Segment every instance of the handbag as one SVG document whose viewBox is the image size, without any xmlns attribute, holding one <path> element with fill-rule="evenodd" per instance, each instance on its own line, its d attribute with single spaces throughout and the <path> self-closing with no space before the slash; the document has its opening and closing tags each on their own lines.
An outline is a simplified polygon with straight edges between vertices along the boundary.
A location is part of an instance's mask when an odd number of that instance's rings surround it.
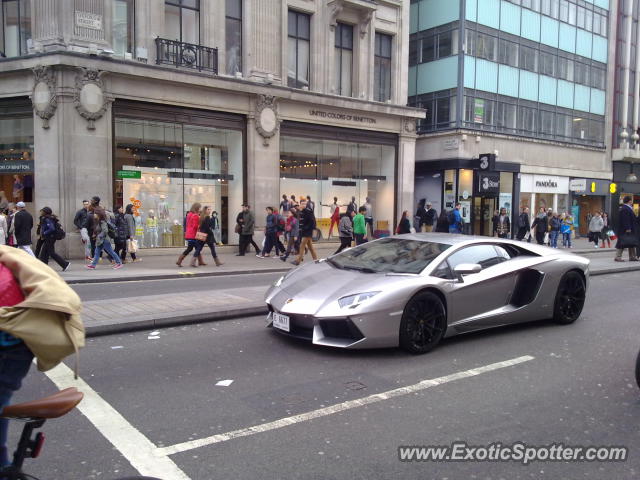
<svg viewBox="0 0 640 480">
<path fill-rule="evenodd" d="M 199 241 L 206 242 L 208 235 L 207 233 L 198 231 L 197 233 L 196 231 L 195 239 Z"/>
<path fill-rule="evenodd" d="M 549 232 L 545 232 L 543 243 L 546 244 L 550 243 L 549 242 Z"/>
<path fill-rule="evenodd" d="M 240 224 L 238 222 L 235 227 L 234 231 L 236 234 L 240 234 L 242 230 L 242 228 Z"/>
<path fill-rule="evenodd" d="M 138 241 L 135 239 L 128 239 L 127 242 L 127 253 L 136 253 L 138 249 Z"/>
</svg>

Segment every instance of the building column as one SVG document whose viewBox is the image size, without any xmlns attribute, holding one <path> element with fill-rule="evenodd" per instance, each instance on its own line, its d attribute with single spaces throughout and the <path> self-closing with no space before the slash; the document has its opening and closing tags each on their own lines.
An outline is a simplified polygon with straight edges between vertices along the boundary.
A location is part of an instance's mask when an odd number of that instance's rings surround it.
<svg viewBox="0 0 640 480">
<path fill-rule="evenodd" d="M 531 220 L 533 220 L 537 214 L 538 208 L 536 204 L 536 195 L 535 193 L 531 193 L 530 199 L 530 203 L 531 207 L 530 208 L 531 216 Z"/>
<path fill-rule="evenodd" d="M 625 5 L 625 45 L 624 68 L 623 98 L 622 105 L 623 109 L 622 114 L 622 123 L 623 129 L 619 136 L 622 138 L 623 148 L 628 148 L 629 142 L 628 144 L 629 133 L 627 132 L 629 103 L 628 98 L 629 94 L 630 72 L 631 50 L 632 28 L 632 16 L 633 2 L 630 0 L 626 0 Z"/>
<path fill-rule="evenodd" d="M 414 211 L 415 164 L 415 149 L 416 145 L 415 124 L 415 119 L 405 119 L 403 122 L 403 131 L 399 136 L 397 162 L 398 162 L 396 183 L 397 187 L 396 208 L 396 214 L 391 227 L 393 232 L 404 210 Z"/>
</svg>

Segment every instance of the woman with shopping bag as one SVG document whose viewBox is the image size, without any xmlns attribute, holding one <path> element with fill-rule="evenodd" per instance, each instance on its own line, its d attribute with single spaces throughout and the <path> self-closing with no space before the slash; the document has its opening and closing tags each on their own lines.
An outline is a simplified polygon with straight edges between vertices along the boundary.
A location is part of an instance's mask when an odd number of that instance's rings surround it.
<svg viewBox="0 0 640 480">
<path fill-rule="evenodd" d="M 133 262 L 141 261 L 137 257 L 138 243 L 135 237 L 136 235 L 136 224 L 134 216 L 133 206 L 132 204 L 128 204 L 125 209 L 124 218 L 127 224 L 129 233 L 126 242 L 126 251 L 122 258 L 123 262 L 125 261 L 126 253 L 128 253 L 131 257 Z"/>
</svg>

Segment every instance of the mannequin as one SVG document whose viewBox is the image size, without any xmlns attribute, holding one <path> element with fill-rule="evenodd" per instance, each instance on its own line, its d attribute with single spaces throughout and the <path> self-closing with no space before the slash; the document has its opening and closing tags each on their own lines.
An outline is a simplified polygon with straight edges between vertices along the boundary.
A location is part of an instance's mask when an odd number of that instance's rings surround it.
<svg viewBox="0 0 640 480">
<path fill-rule="evenodd" d="M 327 205 L 322 203 L 321 205 L 330 207 L 331 217 L 330 215 L 331 220 L 330 229 L 329 228 L 328 238 L 332 238 L 331 237 L 333 231 L 334 225 L 338 226 L 340 219 L 340 205 L 338 205 L 338 201 L 337 197 L 333 197 L 334 203 Z"/>
<path fill-rule="evenodd" d="M 170 231 L 169 228 L 169 206 L 166 200 L 166 195 L 160 195 L 160 199 L 157 205 L 158 223 L 159 223 L 160 231 L 163 233 Z"/>
<path fill-rule="evenodd" d="M 213 210 L 211 220 L 212 218 L 212 226 L 214 241 L 219 246 L 223 245 L 221 238 L 221 231 L 220 220 L 216 211 L 214 211 Z"/>
<path fill-rule="evenodd" d="M 158 246 L 158 220 L 155 216 L 154 210 L 149 210 L 148 215 L 146 221 L 147 234 L 149 241 L 149 247 L 153 248 Z"/>
<path fill-rule="evenodd" d="M 22 179 L 20 175 L 14 175 L 14 179 L 12 195 L 13 197 L 13 202 L 16 203 L 23 200 L 23 196 L 24 186 Z"/>
<path fill-rule="evenodd" d="M 144 229 L 141 215 L 141 211 L 137 211 L 134 216 L 135 224 L 135 236 L 138 242 L 139 248 L 144 248 Z"/>
</svg>

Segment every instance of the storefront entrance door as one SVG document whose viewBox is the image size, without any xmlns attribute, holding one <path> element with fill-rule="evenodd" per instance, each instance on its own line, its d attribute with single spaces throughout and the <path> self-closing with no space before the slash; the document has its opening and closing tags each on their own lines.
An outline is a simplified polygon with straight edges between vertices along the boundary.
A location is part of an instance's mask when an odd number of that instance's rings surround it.
<svg viewBox="0 0 640 480">
<path fill-rule="evenodd" d="M 473 221 L 473 229 L 472 233 L 476 235 L 481 235 L 492 236 L 492 220 L 496 210 L 497 210 L 497 197 L 484 197 L 476 196 L 474 198 Z"/>
</svg>

